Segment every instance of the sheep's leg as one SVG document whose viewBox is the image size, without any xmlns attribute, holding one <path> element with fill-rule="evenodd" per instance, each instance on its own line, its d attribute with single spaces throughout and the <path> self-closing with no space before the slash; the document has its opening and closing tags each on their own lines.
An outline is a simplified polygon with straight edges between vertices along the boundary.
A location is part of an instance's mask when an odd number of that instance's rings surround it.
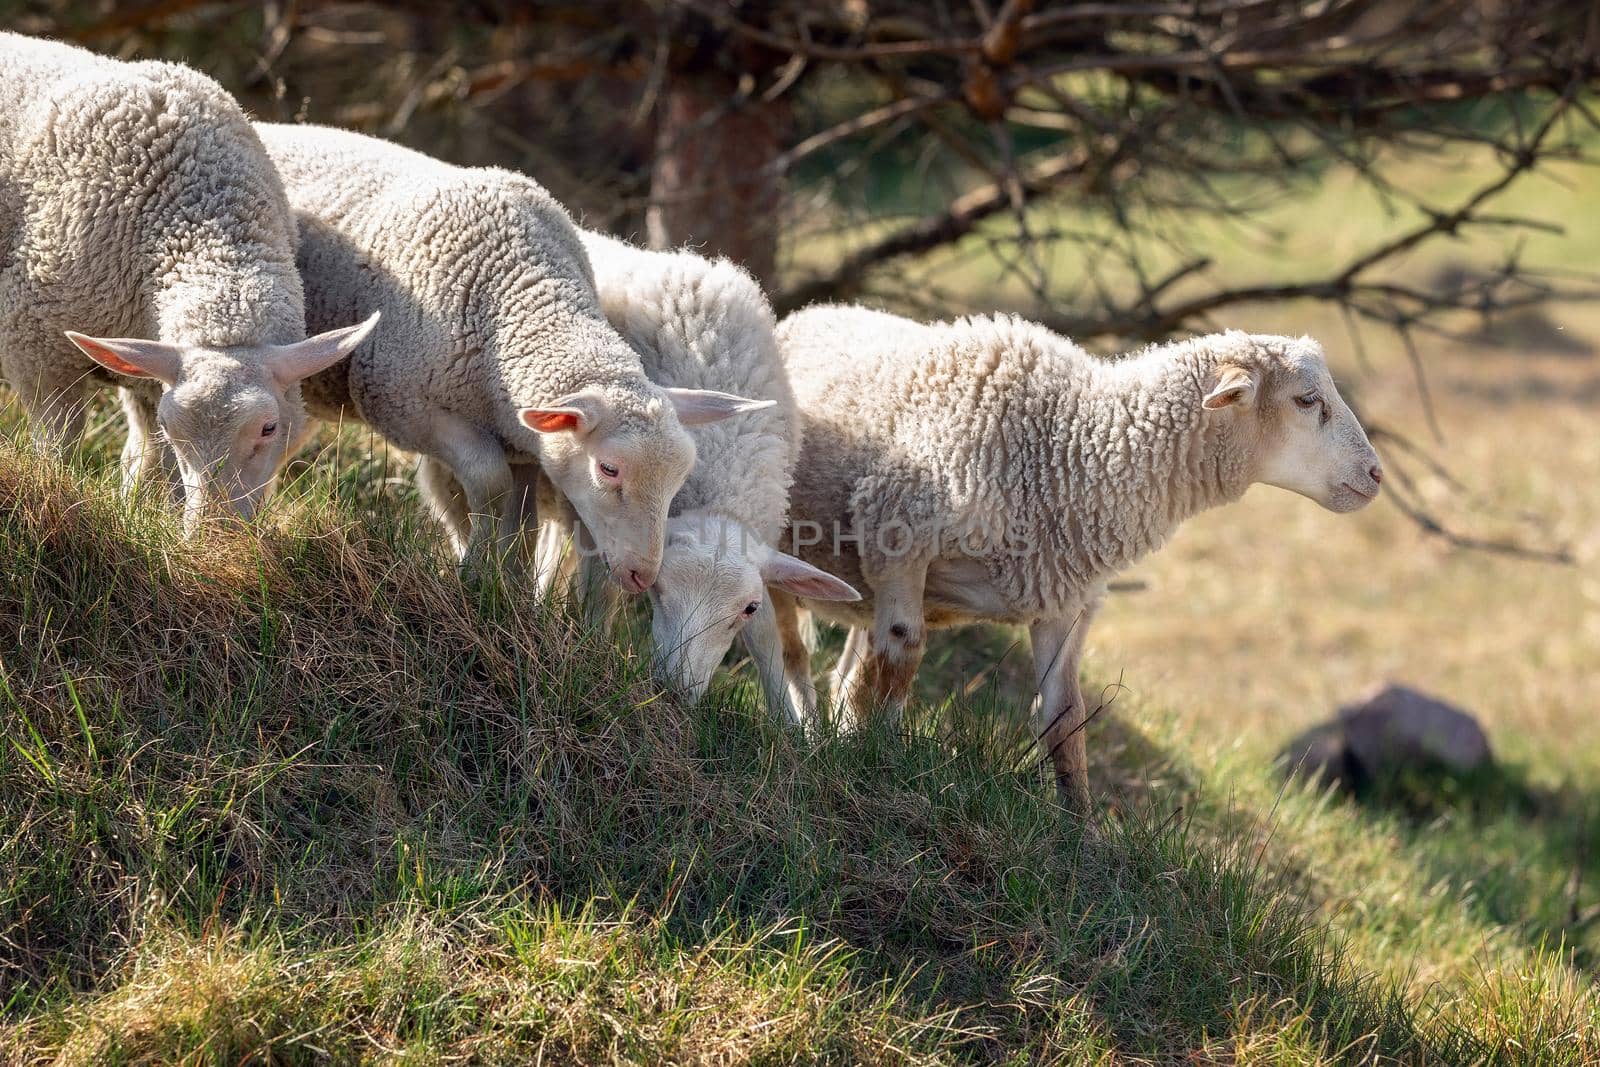
<svg viewBox="0 0 1600 1067">
<path fill-rule="evenodd" d="M 21 385 L 29 379 L 21 376 L 11 367 L 0 365 L 29 418 L 29 430 L 36 448 L 62 459 L 66 459 L 70 451 L 81 440 L 86 421 L 86 397 L 82 378 L 47 374 L 32 375 L 33 367 L 19 368 L 35 379 L 31 388 Z"/>
<path fill-rule="evenodd" d="M 1092 612 L 1086 608 L 1083 612 L 1066 618 L 1042 620 L 1029 629 L 1039 694 L 1035 727 L 1042 748 L 1048 755 L 1054 768 L 1059 795 L 1068 807 L 1086 817 L 1092 810 L 1088 785 L 1085 726 L 1087 713 L 1078 680 L 1078 670 Z"/>
<path fill-rule="evenodd" d="M 537 479 L 537 502 L 538 528 L 535 553 L 536 587 L 541 596 L 549 595 L 563 581 L 570 583 L 576 574 L 577 562 L 573 541 L 577 531 L 577 519 L 569 503 L 542 470 Z"/>
<path fill-rule="evenodd" d="M 54 455 L 65 461 L 81 440 L 86 422 L 86 413 L 82 399 L 70 400 L 53 400 L 30 417 L 30 431 L 36 448 Z"/>
<path fill-rule="evenodd" d="M 64 460 L 81 439 L 86 420 L 87 376 L 80 369 L 86 361 L 55 326 L 47 326 L 34 318 L 21 298 L 0 304 L 0 377 L 9 387 L 28 416 L 30 435 L 37 450 Z M 14 287 L 7 286 L 9 296 L 15 297 Z"/>
<path fill-rule="evenodd" d="M 802 720 L 791 697 L 785 667 L 785 649 L 773 599 L 769 592 L 760 610 L 748 620 L 741 634 L 742 640 L 751 657 L 764 693 L 768 709 L 779 721 L 792 726 L 802 726 Z"/>
<path fill-rule="evenodd" d="M 462 546 L 462 567 L 470 572 L 484 562 L 491 552 L 497 552 L 502 546 L 506 510 L 514 485 L 511 469 L 498 442 L 470 425 L 449 416 L 435 418 L 430 453 L 448 467 L 460 484 L 467 506 L 468 530 Z"/>
<path fill-rule="evenodd" d="M 537 541 L 539 526 L 539 483 L 542 473 L 536 463 L 524 463 L 511 465 L 512 490 L 507 499 L 504 513 L 507 546 L 520 566 L 536 561 Z"/>
<path fill-rule="evenodd" d="M 860 667 L 867 649 L 867 632 L 864 628 L 853 627 L 848 630 L 844 646 L 829 676 L 829 693 L 837 728 L 843 731 L 853 729 L 857 723 L 852 710 L 852 692 L 861 680 Z"/>
<path fill-rule="evenodd" d="M 159 473 L 162 484 L 173 499 L 181 501 L 184 495 L 182 480 L 178 473 L 173 453 L 161 441 L 156 405 L 151 397 L 128 388 L 118 388 L 127 426 L 127 438 L 121 452 L 122 491 L 132 496 L 152 470 Z"/>
<path fill-rule="evenodd" d="M 501 540 L 522 561 L 532 560 L 539 566 L 541 542 L 539 531 L 545 527 L 544 516 L 554 509 L 543 490 L 549 484 L 535 464 L 510 465 L 512 488 L 504 499 L 499 519 L 505 532 Z M 445 527 L 458 554 L 465 556 L 470 535 L 472 511 L 464 488 L 450 467 L 438 459 L 424 455 L 419 458 L 417 475 L 419 487 L 438 521 Z M 537 591 L 541 596 L 548 592 L 551 584 L 543 581 L 541 572 Z"/>
<path fill-rule="evenodd" d="M 599 552 L 591 550 L 580 551 L 577 567 L 577 581 L 585 618 L 591 627 L 600 630 L 610 629 L 618 602 L 615 583 L 609 580 L 609 573 Z M 581 546 L 588 535 L 585 527 L 579 521 L 573 541 Z"/>
<path fill-rule="evenodd" d="M 416 475 L 418 488 L 430 511 L 444 529 L 457 556 L 465 555 L 470 524 L 470 513 L 464 489 L 448 465 L 431 456 L 421 455 L 418 460 Z"/>
<path fill-rule="evenodd" d="M 469 550 L 475 513 L 465 488 L 450 466 L 437 458 L 425 454 L 419 457 L 417 469 L 418 486 L 431 511 L 446 531 L 457 554 L 465 559 Z M 536 465 L 509 465 L 510 489 L 502 498 L 498 522 L 500 533 L 495 536 L 495 546 L 503 557 L 520 561 L 533 555 L 538 521 L 536 480 L 539 475 Z"/>
<path fill-rule="evenodd" d="M 796 710 L 805 729 L 815 729 L 817 725 L 818 707 L 817 691 L 812 677 L 810 651 L 804 636 L 804 628 L 810 621 L 803 617 L 803 610 L 791 595 L 781 590 L 768 588 L 767 596 L 773 607 L 775 622 L 779 633 L 785 674 L 792 708 Z"/>
<path fill-rule="evenodd" d="M 885 715 L 893 726 L 898 724 L 925 650 L 927 632 L 923 601 L 927 564 L 908 562 L 904 566 L 869 580 L 875 596 L 875 610 L 864 656 L 857 670 L 861 676 L 849 686 L 850 705 L 858 720 L 864 722 L 873 713 Z"/>
</svg>

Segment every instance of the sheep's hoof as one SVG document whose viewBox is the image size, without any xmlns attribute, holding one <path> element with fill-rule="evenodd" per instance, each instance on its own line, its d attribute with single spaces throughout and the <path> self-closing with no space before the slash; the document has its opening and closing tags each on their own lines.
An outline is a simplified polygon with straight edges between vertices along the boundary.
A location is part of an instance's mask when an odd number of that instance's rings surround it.
<svg viewBox="0 0 1600 1067">
<path fill-rule="evenodd" d="M 483 586 L 493 578 L 498 569 L 488 555 L 480 552 L 474 552 L 463 557 L 456 565 L 457 578 L 466 586 L 475 588 Z"/>
<path fill-rule="evenodd" d="M 1093 804 L 1086 784 L 1081 778 L 1073 776 L 1058 775 L 1056 781 L 1058 801 L 1071 812 L 1087 819 L 1093 814 Z"/>
</svg>

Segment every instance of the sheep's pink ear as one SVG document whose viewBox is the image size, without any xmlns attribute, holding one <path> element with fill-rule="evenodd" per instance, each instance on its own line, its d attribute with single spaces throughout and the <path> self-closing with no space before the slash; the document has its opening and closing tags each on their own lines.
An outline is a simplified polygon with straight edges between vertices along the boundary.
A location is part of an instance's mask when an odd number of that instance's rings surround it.
<svg viewBox="0 0 1600 1067">
<path fill-rule="evenodd" d="M 540 433 L 552 433 L 570 431 L 582 435 L 592 432 L 598 425 L 608 409 L 605 401 L 593 395 L 579 393 L 559 398 L 548 406 L 519 409 L 518 415 L 523 424 Z"/>
<path fill-rule="evenodd" d="M 182 350 L 179 346 L 149 340 L 118 338 L 113 339 L 95 338 L 67 330 L 65 336 L 81 351 L 109 370 L 125 376 L 155 378 L 170 386 L 176 382 L 181 368 Z"/>
<path fill-rule="evenodd" d="M 375 329 L 381 313 L 376 312 L 365 321 L 357 325 L 325 332 L 297 343 L 274 347 L 266 360 L 275 377 L 285 386 L 298 382 L 332 366 L 351 354 Z"/>
<path fill-rule="evenodd" d="M 1230 365 L 1221 369 L 1218 373 L 1216 384 L 1203 400 L 1203 408 L 1214 410 L 1232 405 L 1246 403 L 1254 396 L 1256 389 L 1256 381 L 1251 371 L 1241 367 Z"/>
<path fill-rule="evenodd" d="M 761 565 L 761 575 L 764 582 L 806 599 L 829 601 L 857 601 L 861 599 L 860 593 L 847 583 L 793 556 L 774 550 Z"/>
<path fill-rule="evenodd" d="M 585 418 L 584 413 L 577 408 L 565 407 L 547 407 L 545 408 L 522 408 L 518 413 L 520 419 L 527 427 L 541 433 L 553 433 L 565 431 L 581 432 Z"/>
<path fill-rule="evenodd" d="M 664 391 L 672 403 L 681 423 L 687 426 L 700 425 L 722 420 L 738 413 L 761 410 L 775 406 L 775 400 L 756 400 L 718 391 L 677 388 L 668 388 Z"/>
</svg>

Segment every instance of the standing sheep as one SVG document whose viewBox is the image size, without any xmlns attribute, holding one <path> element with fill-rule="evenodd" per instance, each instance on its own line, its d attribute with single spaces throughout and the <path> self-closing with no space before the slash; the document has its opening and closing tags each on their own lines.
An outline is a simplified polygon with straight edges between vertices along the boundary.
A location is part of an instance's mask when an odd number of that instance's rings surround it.
<svg viewBox="0 0 1600 1067">
<path fill-rule="evenodd" d="M 653 252 L 597 233 L 579 231 L 594 272 L 600 303 L 609 321 L 640 354 L 645 372 L 657 385 L 688 388 L 721 387 L 766 402 L 764 410 L 693 430 L 698 463 L 672 502 L 661 571 L 650 591 L 653 644 L 658 673 L 695 700 L 704 692 L 735 636 L 741 637 L 756 668 L 770 710 L 782 720 L 800 721 L 787 690 L 780 634 L 765 589 L 769 585 L 815 600 L 856 599 L 859 595 L 845 583 L 775 548 L 786 524 L 789 489 L 800 444 L 800 419 L 777 348 L 772 311 L 757 281 L 727 259 L 712 260 L 687 252 Z"/>
<path fill-rule="evenodd" d="M 694 446 L 683 426 L 715 421 L 750 407 L 749 401 L 722 392 L 657 388 L 644 376 L 638 356 L 607 322 L 599 307 L 588 262 L 568 214 L 535 181 L 503 170 L 459 168 L 384 141 L 332 128 L 260 124 L 257 129 L 281 175 L 301 230 L 299 264 L 306 284 L 308 322 L 336 321 L 355 307 L 379 307 L 383 322 L 364 352 L 307 383 L 308 405 L 325 418 L 352 413 L 400 448 L 420 453 L 419 483 L 469 562 L 532 529 L 538 471 L 547 473 L 597 539 L 615 581 L 634 594 L 653 584 L 660 563 L 667 506 L 694 463 Z"/>
<path fill-rule="evenodd" d="M 1109 578 L 1162 544 L 1186 517 L 1236 499 L 1256 482 L 1287 488 L 1341 513 L 1365 506 L 1378 494 L 1382 468 L 1364 432 L 1333 384 L 1320 347 L 1312 340 L 1229 332 L 1166 345 L 1115 361 L 1100 360 L 1041 326 L 1005 316 L 926 325 L 855 307 L 818 307 L 793 315 L 778 326 L 779 343 L 807 426 L 791 498 L 791 532 L 799 555 L 864 591 L 856 604 L 806 602 L 822 617 L 853 627 L 835 673 L 835 701 L 860 715 L 881 706 L 896 714 L 910 691 L 929 629 L 981 622 L 1028 624 L 1039 691 L 1041 736 L 1065 799 L 1088 811 L 1085 710 L 1077 675 L 1085 634 Z M 788 625 L 785 647 L 798 649 L 797 628 Z"/>
<path fill-rule="evenodd" d="M 81 438 L 88 382 L 122 386 L 131 429 L 123 455 L 124 481 L 131 486 L 157 454 L 156 430 L 169 442 L 186 492 L 185 527 L 192 531 L 217 497 L 245 518 L 253 514 L 306 423 L 298 382 L 349 354 L 364 338 L 372 322 L 305 340 L 301 283 L 294 264 L 294 225 L 276 174 L 238 105 L 217 84 L 180 64 L 125 63 L 53 42 L 0 32 L 0 306 L 0 370 L 30 415 L 36 439 L 63 452 Z"/>
</svg>

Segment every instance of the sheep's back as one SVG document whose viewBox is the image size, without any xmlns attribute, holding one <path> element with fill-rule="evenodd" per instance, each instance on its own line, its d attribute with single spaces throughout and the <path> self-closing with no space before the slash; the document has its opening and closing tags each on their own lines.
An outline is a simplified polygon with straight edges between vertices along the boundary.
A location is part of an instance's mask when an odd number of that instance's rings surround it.
<svg viewBox="0 0 1600 1067">
<path fill-rule="evenodd" d="M 1063 396 L 1094 376 L 1094 360 L 1069 342 L 1037 326 L 1009 317 L 965 319 L 948 323 L 922 324 L 880 312 L 854 308 L 817 308 L 784 319 L 777 335 L 798 403 L 808 419 L 824 419 L 840 434 L 869 442 L 883 456 L 927 465 L 953 484 L 1008 478 L 1028 441 L 1049 437 Z"/>
<path fill-rule="evenodd" d="M 1064 404 L 1095 375 L 1094 361 L 1069 342 L 1037 326 L 1004 316 L 925 325 L 871 310 L 821 308 L 792 316 L 779 326 L 780 345 L 805 419 L 805 440 L 796 478 L 795 516 L 824 522 L 843 521 L 869 533 L 862 551 L 872 554 L 871 532 L 903 523 L 913 538 L 912 552 L 942 555 L 959 536 L 975 551 L 1004 555 L 1017 516 L 1035 517 L 1041 500 L 1063 498 L 1066 473 L 1059 468 L 1056 434 Z"/>
<path fill-rule="evenodd" d="M 0 171 L 11 194 L 16 255 L 33 314 L 43 321 L 99 333 L 128 333 L 217 346 L 291 342 L 304 335 L 300 285 L 294 266 L 294 227 L 279 181 L 258 139 L 233 99 L 212 80 L 179 64 L 115 62 L 69 46 L 6 35 L 0 39 L 0 89 L 12 99 L 0 136 Z"/>
<path fill-rule="evenodd" d="M 593 269 L 602 306 L 610 322 L 638 352 L 647 377 L 660 386 L 724 391 L 759 400 L 776 400 L 772 408 L 689 429 L 697 450 L 697 464 L 673 502 L 672 513 L 711 509 L 741 522 L 770 540 L 776 538 L 787 514 L 789 491 L 800 443 L 800 426 L 792 391 L 776 345 L 774 316 L 758 283 L 745 271 L 725 259 L 712 260 L 692 253 L 647 251 L 601 234 L 581 233 Z"/>
<path fill-rule="evenodd" d="M 532 434 L 515 421 L 518 407 L 547 403 L 596 382 L 606 382 L 625 419 L 644 415 L 655 398 L 644 395 L 638 357 L 606 322 L 576 228 L 565 210 L 534 180 L 497 168 L 460 168 L 389 142 L 333 128 L 263 124 L 257 129 L 283 177 L 302 229 L 300 257 L 309 292 L 309 325 L 334 325 L 353 308 L 383 311 L 379 329 L 346 370 L 336 368 L 309 386 L 314 396 L 338 398 L 344 391 L 360 414 L 406 448 L 403 435 L 421 411 L 442 405 L 514 443 Z"/>
</svg>

